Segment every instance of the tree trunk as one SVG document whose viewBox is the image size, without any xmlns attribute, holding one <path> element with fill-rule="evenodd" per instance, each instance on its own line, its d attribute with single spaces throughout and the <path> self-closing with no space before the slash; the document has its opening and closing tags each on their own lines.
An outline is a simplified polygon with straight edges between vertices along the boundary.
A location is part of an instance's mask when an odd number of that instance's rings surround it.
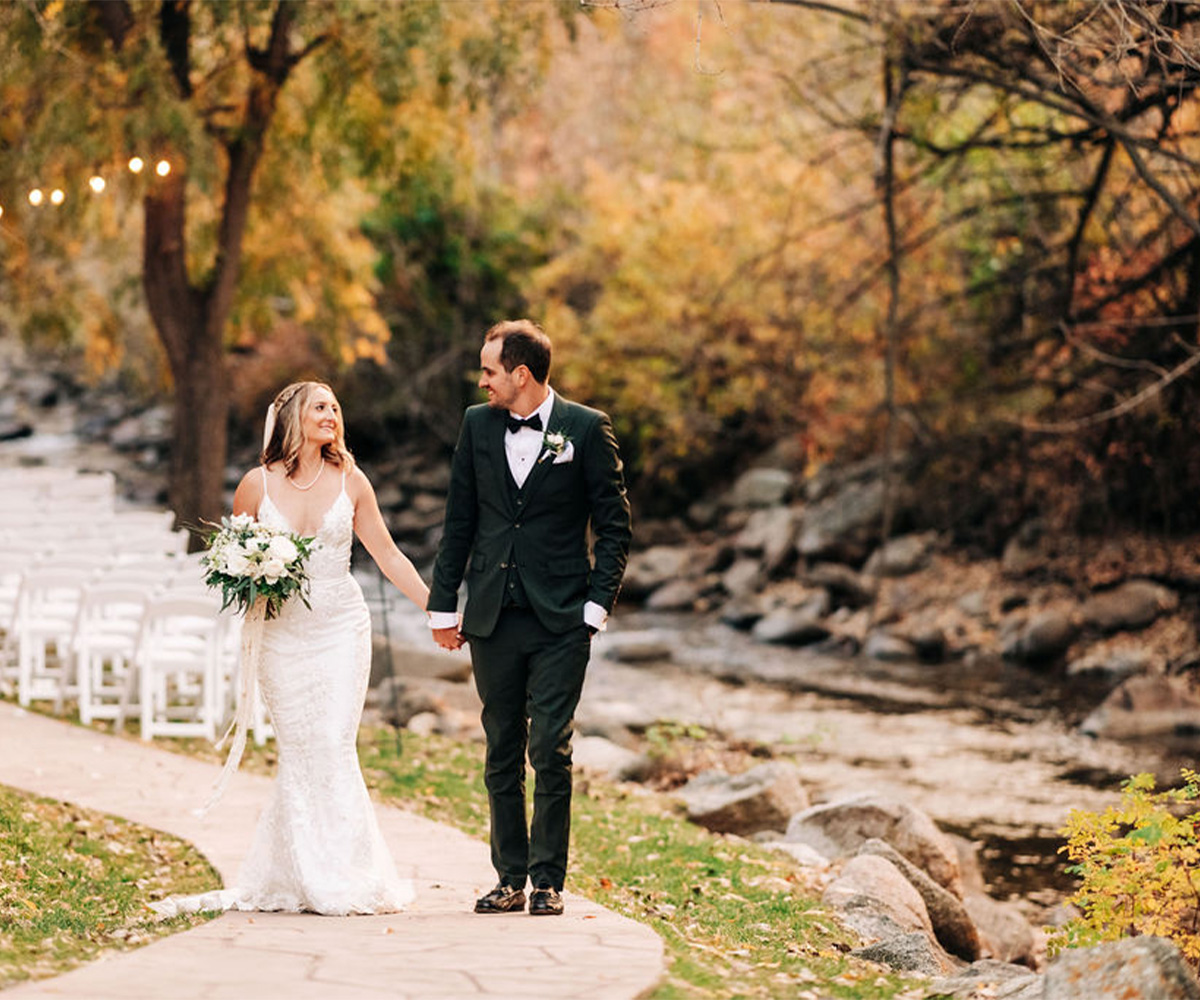
<svg viewBox="0 0 1200 1000">
<path fill-rule="evenodd" d="M 227 453 L 227 429 L 229 391 L 222 337 L 226 315 L 215 310 L 211 297 L 190 286 L 185 260 L 186 172 L 182 165 L 154 184 L 144 201 L 145 232 L 143 280 L 149 311 L 167 355 L 174 384 L 175 401 L 168 498 L 179 525 L 197 531 L 202 521 L 218 521 L 223 509 L 223 484 Z"/>
<path fill-rule="evenodd" d="M 229 382 L 226 376 L 222 353 L 219 349 L 194 353 L 188 357 L 182 370 L 172 369 L 175 385 L 173 437 L 170 460 L 169 502 L 176 515 L 178 525 L 193 530 L 192 548 L 200 542 L 195 531 L 205 522 L 217 522 L 224 509 L 223 491 L 228 445 Z"/>
</svg>

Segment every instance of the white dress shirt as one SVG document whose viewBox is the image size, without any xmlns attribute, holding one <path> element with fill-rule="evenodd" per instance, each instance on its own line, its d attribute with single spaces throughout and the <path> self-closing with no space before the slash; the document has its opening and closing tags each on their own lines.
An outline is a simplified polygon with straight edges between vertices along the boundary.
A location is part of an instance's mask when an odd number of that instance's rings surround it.
<svg viewBox="0 0 1200 1000">
<path fill-rule="evenodd" d="M 530 414 L 523 416 L 512 414 L 516 419 L 526 419 L 536 413 L 541 417 L 542 430 L 523 427 L 514 432 L 506 431 L 504 436 L 505 452 L 510 473 L 519 488 L 523 486 L 542 453 L 544 442 L 544 434 L 550 430 L 549 424 L 554 402 L 554 391 L 549 389 L 545 400 Z M 589 601 L 584 605 L 583 614 L 584 623 L 599 631 L 606 630 L 607 614 L 603 607 L 595 602 Z M 434 629 L 458 627 L 458 613 L 447 612 L 429 612 L 429 625 Z"/>
</svg>

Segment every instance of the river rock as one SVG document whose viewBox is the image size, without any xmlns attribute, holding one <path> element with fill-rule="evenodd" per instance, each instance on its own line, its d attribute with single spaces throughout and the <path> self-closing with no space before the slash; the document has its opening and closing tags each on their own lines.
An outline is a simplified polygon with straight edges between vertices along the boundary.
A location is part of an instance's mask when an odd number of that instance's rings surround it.
<svg viewBox="0 0 1200 1000">
<path fill-rule="evenodd" d="M 1200 734 L 1200 699 L 1191 693 L 1179 680 L 1159 675 L 1131 677 L 1120 684 L 1078 727 L 1085 735 L 1118 739 L 1133 739 L 1174 734 Z"/>
<path fill-rule="evenodd" d="M 830 858 L 849 857 L 873 837 L 887 842 L 940 885 L 961 898 L 962 890 L 959 880 L 958 857 L 953 844 L 925 813 L 913 806 L 872 792 L 862 794 L 812 807 L 792 817 L 783 839 L 808 844 Z"/>
<path fill-rule="evenodd" d="M 753 511 L 745 526 L 733 542 L 739 551 L 761 555 L 762 568 L 769 574 L 777 570 L 793 554 L 796 532 L 797 512 L 790 507 L 775 506 Z"/>
<path fill-rule="evenodd" d="M 823 588 L 829 592 L 835 606 L 861 607 L 871 603 L 874 591 L 873 581 L 865 577 L 850 567 L 840 563 L 818 562 L 807 568 L 802 568 L 799 574 L 799 579 L 809 586 Z"/>
<path fill-rule="evenodd" d="M 822 640 L 830 635 L 830 629 L 822 623 L 819 602 L 798 608 L 783 607 L 774 609 L 756 622 L 751 629 L 751 634 L 758 642 L 798 646 L 806 645 Z"/>
<path fill-rule="evenodd" d="M 652 610 L 667 611 L 690 611 L 695 609 L 698 603 L 710 588 L 710 583 L 705 579 L 677 579 L 666 583 L 653 591 L 645 601 L 646 607 Z"/>
<path fill-rule="evenodd" d="M 1067 650 L 1078 634 L 1078 630 L 1070 615 L 1060 610 L 1050 609 L 1036 614 L 1010 632 L 1003 646 L 1003 655 L 1007 658 L 1034 664 L 1045 663 L 1055 659 Z"/>
<path fill-rule="evenodd" d="M 851 951 L 853 956 L 898 970 L 926 976 L 941 976 L 953 971 L 960 965 L 923 933 L 913 932 L 897 935 Z"/>
<path fill-rule="evenodd" d="M 901 855 L 889 844 L 875 837 L 866 841 L 859 849 L 859 855 L 877 855 L 891 862 L 918 892 L 924 902 L 938 941 L 947 951 L 966 961 L 974 961 L 980 957 L 980 938 L 975 926 L 961 901 Z"/>
<path fill-rule="evenodd" d="M 806 844 L 779 840 L 764 841 L 764 846 L 787 854 L 802 867 L 826 870 L 832 863 L 830 859 L 815 849 Z"/>
<path fill-rule="evenodd" d="M 1064 950 L 1049 966 L 1044 977 L 1044 1000 L 1130 1000 L 1195 1000 L 1200 997 L 1200 983 L 1173 943 L 1162 937 L 1145 936 L 1109 942 L 1090 948 Z"/>
<path fill-rule="evenodd" d="M 574 766 L 584 770 L 599 772 L 616 780 L 622 780 L 623 776 L 640 756 L 636 751 L 623 747 L 604 737 L 595 735 L 575 736 L 572 742 L 572 762 Z"/>
<path fill-rule="evenodd" d="M 1145 628 L 1162 614 L 1177 609 L 1179 602 L 1178 594 L 1168 588 L 1147 580 L 1131 580 L 1111 590 L 1095 594 L 1082 605 L 1081 614 L 1085 624 L 1105 632 Z"/>
<path fill-rule="evenodd" d="M 1017 577 L 1028 576 L 1046 567 L 1048 558 L 1045 546 L 1046 529 L 1041 521 L 1035 520 L 1023 524 L 1005 546 L 1001 559 L 1001 570 L 1007 575 Z"/>
<path fill-rule="evenodd" d="M 1026 967 L 990 959 L 981 959 L 948 977 L 938 979 L 930 984 L 928 996 L 953 997 L 962 1000 L 974 1000 L 985 997 L 989 1000 L 1043 1000 L 1043 979 Z"/>
<path fill-rule="evenodd" d="M 964 908 L 977 929 L 983 957 L 1009 963 L 1014 963 L 1034 968 L 1038 960 L 1038 942 L 1033 928 L 1016 903 L 999 901 L 981 893 L 968 893 L 963 900 Z"/>
<path fill-rule="evenodd" d="M 970 617 L 981 619 L 986 618 L 990 612 L 990 604 L 987 592 L 982 590 L 976 590 L 968 593 L 959 598 L 956 603 L 959 610 Z"/>
<path fill-rule="evenodd" d="M 879 479 L 850 485 L 836 494 L 806 508 L 797 546 L 802 555 L 809 558 L 830 558 L 843 561 L 854 561 L 866 554 L 867 547 L 880 522 L 883 500 L 883 484 Z"/>
<path fill-rule="evenodd" d="M 23 420 L 0 418 L 0 441 L 10 441 L 29 437 L 33 435 L 34 431 L 33 425 Z"/>
<path fill-rule="evenodd" d="M 793 486 L 793 475 L 784 469 L 764 468 L 753 468 L 742 474 L 735 482 L 726 497 L 727 505 L 736 508 L 747 508 L 768 507 L 780 504 L 786 499 Z"/>
<path fill-rule="evenodd" d="M 608 645 L 605 651 L 605 657 L 619 662 L 636 664 L 668 661 L 673 658 L 674 649 L 671 643 L 665 640 L 653 639 L 635 639 L 631 641 L 622 641 Z"/>
<path fill-rule="evenodd" d="M 836 909 L 844 922 L 868 943 L 906 933 L 917 932 L 933 938 L 933 928 L 921 897 L 896 868 L 881 857 L 865 855 L 853 858 L 844 865 L 839 875 L 824 891 L 822 899 L 825 904 Z"/>
<path fill-rule="evenodd" d="M 882 630 L 874 630 L 867 636 L 863 649 L 863 654 L 870 658 L 883 662 L 911 662 L 918 658 L 918 652 L 914 644 L 905 639 Z"/>
<path fill-rule="evenodd" d="M 734 598 L 722 605 L 719 614 L 719 620 L 723 623 L 740 630 L 748 630 L 767 613 L 766 602 L 758 595 L 747 594 Z"/>
<path fill-rule="evenodd" d="M 958 861 L 962 887 L 964 895 L 974 892 L 982 894 L 986 893 L 986 885 L 979 859 L 979 843 L 956 834 L 948 833 L 945 835 L 950 844 L 954 847 Z"/>
<path fill-rule="evenodd" d="M 898 577 L 908 575 L 922 568 L 928 563 L 936 535 L 930 531 L 890 539 L 873 553 L 864 567 L 863 572 L 869 576 Z"/>
<path fill-rule="evenodd" d="M 633 600 L 643 600 L 663 585 L 676 580 L 697 576 L 707 571 L 712 565 L 712 551 L 696 546 L 654 546 L 630 555 L 622 586 L 623 596 Z"/>
<path fill-rule="evenodd" d="M 368 691 L 367 705 L 378 710 L 389 725 L 406 727 L 414 716 L 424 713 L 440 714 L 448 708 L 447 703 L 422 685 L 397 678 L 384 678 L 377 687 Z"/>
<path fill-rule="evenodd" d="M 1067 667 L 1068 676 L 1089 675 L 1101 676 L 1116 681 L 1135 675 L 1147 673 L 1154 668 L 1157 662 L 1156 657 L 1150 651 L 1140 648 L 1101 650 L 1092 651 L 1071 661 Z"/>
<path fill-rule="evenodd" d="M 745 557 L 738 559 L 727 569 L 721 575 L 720 582 L 725 591 L 735 597 L 742 596 L 755 592 L 761 582 L 763 572 L 763 568 L 757 559 Z"/>
<path fill-rule="evenodd" d="M 744 836 L 763 830 L 779 830 L 786 826 L 791 816 L 809 806 L 809 800 L 795 767 L 783 761 L 772 761 L 756 766 L 741 774 L 731 776 L 722 772 L 708 771 L 697 775 L 675 793 L 688 805 L 688 819 L 714 832 L 738 834 Z"/>
</svg>

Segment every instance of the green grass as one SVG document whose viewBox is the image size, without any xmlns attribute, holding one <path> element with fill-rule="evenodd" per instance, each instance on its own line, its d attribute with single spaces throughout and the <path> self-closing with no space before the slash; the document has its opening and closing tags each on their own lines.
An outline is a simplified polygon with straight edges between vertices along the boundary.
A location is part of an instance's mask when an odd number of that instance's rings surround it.
<svg viewBox="0 0 1200 1000">
<path fill-rule="evenodd" d="M 684 997 L 907 998 L 925 995 L 918 982 L 891 974 L 846 955 L 852 943 L 819 905 L 819 891 L 808 883 L 804 871 L 787 857 L 738 838 L 715 836 L 687 821 L 669 800 L 636 787 L 589 780 L 577 781 L 573 812 L 572 857 L 568 888 L 651 927 L 665 940 L 667 975 L 646 997 L 661 1000 Z M 461 744 L 439 737 L 404 736 L 403 754 L 397 756 L 394 739 L 380 731 L 364 731 L 359 752 L 368 781 L 383 799 L 485 838 L 488 809 L 482 781 L 482 746 Z"/>
<path fill-rule="evenodd" d="M 128 949 L 208 920 L 200 914 L 163 920 L 146 907 L 146 900 L 176 893 L 200 892 L 219 886 L 219 878 L 205 859 L 191 846 L 165 834 L 114 817 L 0 786 L 0 989 L 20 981 L 56 975 L 96 958 L 105 951 Z"/>
</svg>

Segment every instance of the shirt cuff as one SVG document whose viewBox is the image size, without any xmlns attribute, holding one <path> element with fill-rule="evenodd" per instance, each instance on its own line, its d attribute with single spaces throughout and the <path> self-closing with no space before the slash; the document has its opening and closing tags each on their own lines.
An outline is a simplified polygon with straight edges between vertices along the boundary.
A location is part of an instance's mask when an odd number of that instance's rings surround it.
<svg viewBox="0 0 1200 1000">
<path fill-rule="evenodd" d="M 431 629 L 457 628 L 459 624 L 458 616 L 457 612 L 428 612 L 428 622 Z"/>
<path fill-rule="evenodd" d="M 604 608 L 595 602 L 589 601 L 584 604 L 583 613 L 584 623 L 601 632 L 605 631 L 608 615 Z"/>
</svg>

